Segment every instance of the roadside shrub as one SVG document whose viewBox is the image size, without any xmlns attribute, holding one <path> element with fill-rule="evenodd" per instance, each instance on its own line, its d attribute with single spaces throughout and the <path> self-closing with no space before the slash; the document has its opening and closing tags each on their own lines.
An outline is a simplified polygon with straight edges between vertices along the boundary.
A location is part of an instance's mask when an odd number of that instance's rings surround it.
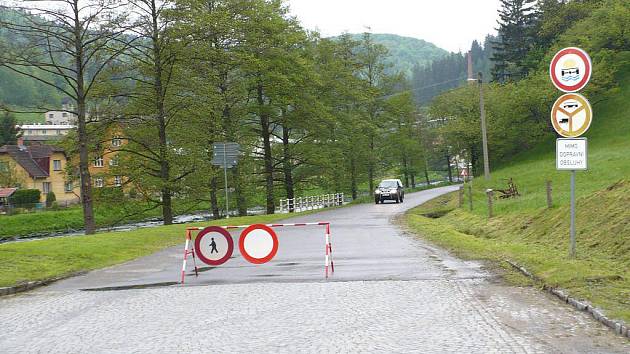
<svg viewBox="0 0 630 354">
<path fill-rule="evenodd" d="M 124 193 L 122 188 L 116 187 L 106 187 L 102 188 L 98 188 L 94 189 L 94 200 L 99 203 L 106 204 L 114 204 L 121 203 L 125 201 Z"/>
<path fill-rule="evenodd" d="M 10 204 L 15 205 L 13 206 L 18 207 L 30 209 L 34 208 L 36 203 L 39 203 L 41 192 L 37 189 L 20 189 L 15 192 L 9 199 Z"/>
<path fill-rule="evenodd" d="M 56 195 L 53 193 L 55 192 L 48 192 L 46 196 L 46 206 L 47 208 L 51 208 L 56 201 Z"/>
</svg>

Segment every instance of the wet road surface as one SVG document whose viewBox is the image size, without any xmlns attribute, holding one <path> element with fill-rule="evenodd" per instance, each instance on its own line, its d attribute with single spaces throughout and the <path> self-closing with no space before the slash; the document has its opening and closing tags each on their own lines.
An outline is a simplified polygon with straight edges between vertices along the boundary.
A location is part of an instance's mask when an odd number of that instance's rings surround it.
<svg viewBox="0 0 630 354">
<path fill-rule="evenodd" d="M 534 289 L 506 286 L 478 263 L 459 260 L 404 232 L 391 220 L 405 210 L 457 187 L 446 187 L 407 195 L 404 204 L 367 204 L 332 210 L 292 219 L 286 222 L 330 221 L 336 270 L 334 277 L 324 280 L 324 227 L 277 228 L 280 246 L 275 260 L 263 265 L 253 265 L 244 260 L 235 246 L 234 257 L 221 267 L 203 267 L 198 278 L 189 272 L 184 286 L 179 285 L 183 245 L 131 262 L 62 281 L 29 293 L 0 299 L 0 351 L 4 353 L 43 352 L 104 352 L 121 353 L 144 352 L 362 352 L 559 353 L 629 353 L 630 344 L 587 316 Z M 238 244 L 238 231 L 231 233 Z"/>
</svg>

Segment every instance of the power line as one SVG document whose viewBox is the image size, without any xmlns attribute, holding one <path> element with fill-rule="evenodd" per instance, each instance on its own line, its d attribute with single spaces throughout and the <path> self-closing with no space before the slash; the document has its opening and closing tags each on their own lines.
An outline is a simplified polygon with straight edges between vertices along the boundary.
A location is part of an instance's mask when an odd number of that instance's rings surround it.
<svg viewBox="0 0 630 354">
<path fill-rule="evenodd" d="M 429 88 L 438 86 L 453 82 L 465 80 L 468 77 L 462 77 L 454 79 L 445 81 L 433 84 L 421 87 L 402 91 L 389 95 L 380 97 L 380 98 L 385 99 L 392 97 L 409 92 L 412 92 L 422 90 Z"/>
</svg>

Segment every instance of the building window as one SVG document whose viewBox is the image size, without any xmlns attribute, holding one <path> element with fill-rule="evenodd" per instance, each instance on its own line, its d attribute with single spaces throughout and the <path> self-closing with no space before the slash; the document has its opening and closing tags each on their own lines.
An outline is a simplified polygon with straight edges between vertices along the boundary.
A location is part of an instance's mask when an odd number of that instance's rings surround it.
<svg viewBox="0 0 630 354">
<path fill-rule="evenodd" d="M 97 177 L 93 180 L 95 181 L 95 187 L 100 188 L 104 187 L 104 178 L 102 177 Z"/>
<path fill-rule="evenodd" d="M 49 114 L 49 118 L 54 118 L 54 114 L 50 113 L 52 114 Z"/>
<path fill-rule="evenodd" d="M 109 165 L 114 167 L 119 165 L 119 162 L 117 157 L 114 157 L 110 159 L 109 164 Z"/>
<path fill-rule="evenodd" d="M 122 177 L 120 176 L 114 176 L 114 185 L 117 187 L 121 187 L 122 185 Z"/>
<path fill-rule="evenodd" d="M 116 137 L 112 138 L 112 146 L 115 147 L 120 147 L 122 144 L 122 139 L 119 137 Z"/>
<path fill-rule="evenodd" d="M 61 171 L 62 167 L 61 160 L 53 160 L 53 170 L 56 171 Z"/>
<path fill-rule="evenodd" d="M 65 185 L 64 190 L 65 188 L 65 192 L 72 192 L 73 190 L 73 183 L 71 182 L 66 182 Z"/>
<path fill-rule="evenodd" d="M 51 182 L 43 182 L 43 187 L 42 191 L 45 195 L 46 194 L 50 192 L 51 192 Z"/>
<path fill-rule="evenodd" d="M 102 156 L 101 156 L 94 158 L 94 167 L 103 167 L 104 165 L 104 161 Z"/>
<path fill-rule="evenodd" d="M 47 130 L 43 130 L 41 131 L 42 135 L 46 135 L 47 134 Z"/>
<path fill-rule="evenodd" d="M 62 118 L 63 116 L 64 118 L 67 117 L 67 113 L 65 112 L 63 112 L 62 114 Z"/>
<path fill-rule="evenodd" d="M 61 130 L 57 129 L 56 131 L 56 135 L 61 135 Z"/>
</svg>

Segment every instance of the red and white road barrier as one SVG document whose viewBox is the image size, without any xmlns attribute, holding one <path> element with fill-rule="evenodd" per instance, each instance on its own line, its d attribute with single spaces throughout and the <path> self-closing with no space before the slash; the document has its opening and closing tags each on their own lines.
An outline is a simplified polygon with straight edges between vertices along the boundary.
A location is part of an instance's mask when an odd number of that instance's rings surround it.
<svg viewBox="0 0 630 354">
<path fill-rule="evenodd" d="M 229 225 L 229 226 L 193 227 L 186 228 L 186 238 L 181 277 L 181 282 L 183 285 L 185 278 L 185 274 L 188 255 L 192 255 L 194 264 L 195 275 L 198 276 L 198 269 L 196 265 L 195 254 L 200 251 L 196 248 L 199 247 L 198 242 L 193 242 L 193 238 L 192 235 L 194 231 L 201 231 L 212 228 L 225 230 L 238 229 L 247 229 L 256 225 Z M 314 226 L 325 226 L 325 277 L 328 278 L 330 268 L 330 274 L 334 274 L 334 264 L 332 254 L 332 238 L 330 230 L 330 222 L 316 222 L 312 223 L 299 223 L 277 224 L 268 224 L 263 225 L 270 228 L 291 227 Z M 221 259 L 225 262 L 229 257 Z"/>
</svg>

